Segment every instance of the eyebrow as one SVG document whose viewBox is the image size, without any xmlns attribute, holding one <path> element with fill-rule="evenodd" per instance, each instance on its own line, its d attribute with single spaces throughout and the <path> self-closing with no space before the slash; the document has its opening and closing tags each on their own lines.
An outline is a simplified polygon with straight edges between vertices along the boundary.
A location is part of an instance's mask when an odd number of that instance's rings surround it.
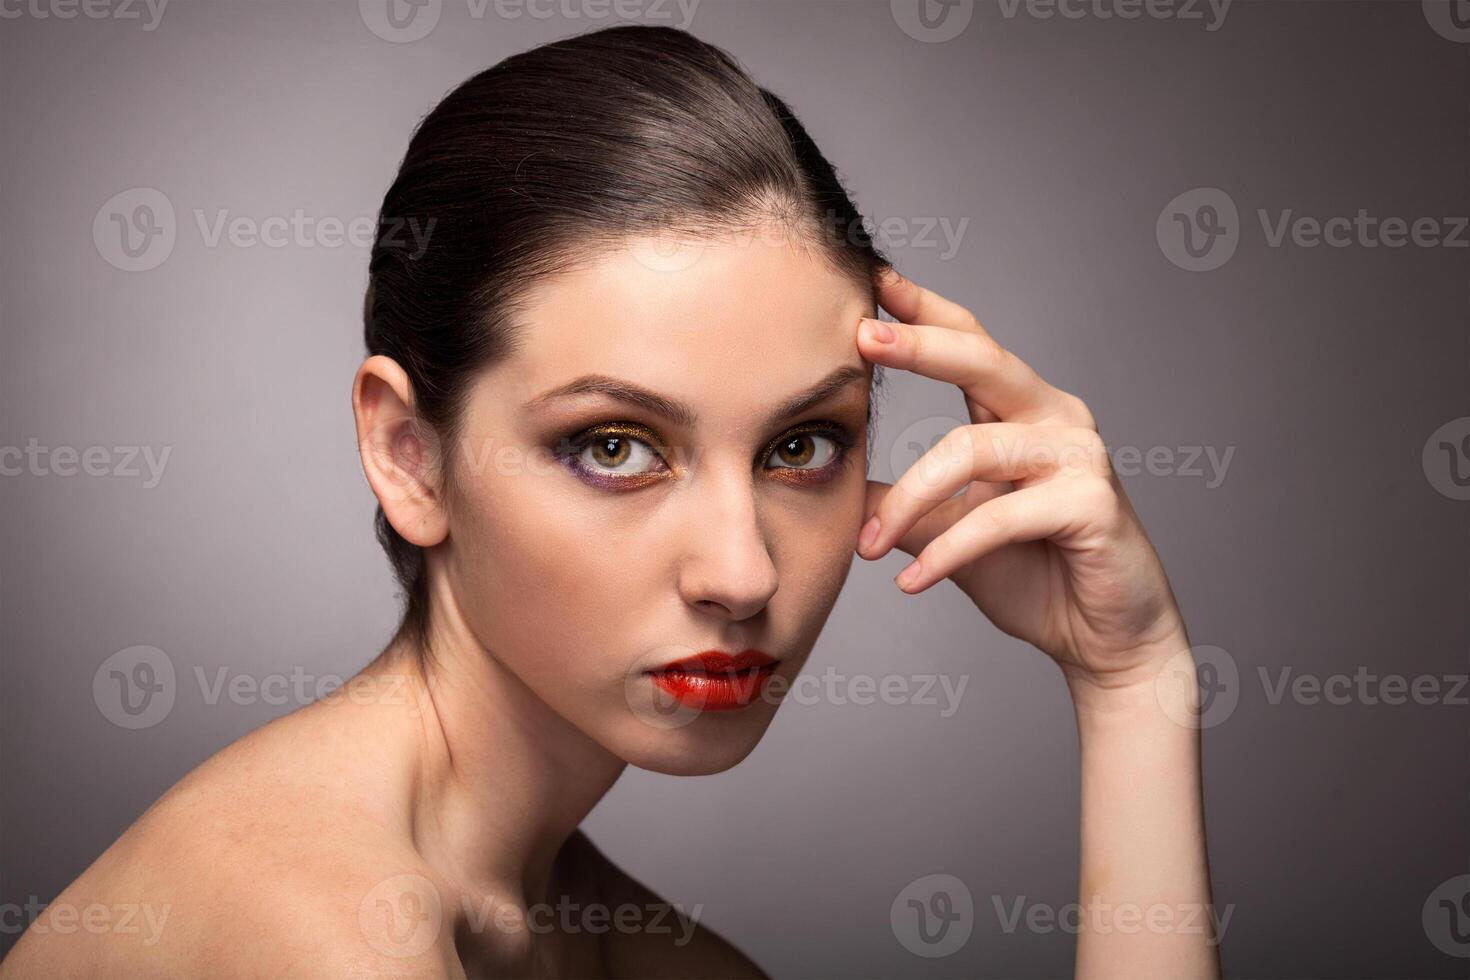
<svg viewBox="0 0 1470 980">
<path fill-rule="evenodd" d="M 558 398 L 580 394 L 603 394 L 661 415 L 686 428 L 692 428 L 697 421 L 697 415 L 689 405 L 627 381 L 607 375 L 587 374 L 536 396 L 525 404 L 525 408 L 534 409 Z M 771 426 L 801 413 L 824 401 L 857 382 L 867 383 L 868 375 L 865 367 L 846 365 L 836 369 L 814 385 L 779 404 L 766 416 L 765 425 Z"/>
</svg>

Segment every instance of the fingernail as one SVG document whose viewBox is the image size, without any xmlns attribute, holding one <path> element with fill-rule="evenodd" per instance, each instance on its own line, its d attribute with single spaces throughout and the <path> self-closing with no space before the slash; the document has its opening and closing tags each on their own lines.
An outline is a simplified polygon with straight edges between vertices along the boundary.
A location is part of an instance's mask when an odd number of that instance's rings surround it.
<svg viewBox="0 0 1470 980">
<path fill-rule="evenodd" d="M 866 318 L 865 322 L 868 326 L 870 337 L 878 343 L 890 343 L 894 340 L 896 335 L 890 324 L 885 321 L 870 318 Z"/>
<path fill-rule="evenodd" d="M 880 530 L 880 522 L 878 517 L 875 513 L 867 522 L 862 529 L 858 538 L 857 547 L 859 552 L 866 551 L 876 539 Z"/>
<path fill-rule="evenodd" d="M 895 579 L 896 584 L 901 588 L 907 588 L 919 578 L 920 570 L 920 562 L 916 559 L 905 568 Z"/>
</svg>

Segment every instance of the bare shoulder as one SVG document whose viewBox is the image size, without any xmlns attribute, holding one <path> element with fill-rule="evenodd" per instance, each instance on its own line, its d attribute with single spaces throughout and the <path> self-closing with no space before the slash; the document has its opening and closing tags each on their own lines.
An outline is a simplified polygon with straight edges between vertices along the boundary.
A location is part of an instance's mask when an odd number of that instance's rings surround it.
<svg viewBox="0 0 1470 980">
<path fill-rule="evenodd" d="M 725 938 L 665 900 L 605 856 L 580 829 L 570 841 L 600 903 L 605 906 L 608 929 L 603 935 L 603 957 L 611 977 L 747 978 L 768 980 L 767 975 L 750 959 Z"/>
<path fill-rule="evenodd" d="M 286 779 L 276 783 L 248 755 L 252 746 L 224 749 L 169 790 L 37 916 L 0 966 L 0 979 L 64 976 L 237 977 L 463 977 L 451 934 L 438 914 L 437 881 L 415 852 L 340 806 L 331 806 Z"/>
</svg>

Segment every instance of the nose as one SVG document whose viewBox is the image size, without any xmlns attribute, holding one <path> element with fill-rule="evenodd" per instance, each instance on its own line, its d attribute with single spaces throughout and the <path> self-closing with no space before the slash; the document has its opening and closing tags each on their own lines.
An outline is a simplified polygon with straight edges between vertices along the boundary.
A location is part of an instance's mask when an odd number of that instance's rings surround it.
<svg viewBox="0 0 1470 980">
<path fill-rule="evenodd" d="M 690 499 L 685 501 L 690 513 L 678 576 L 678 589 L 685 602 L 697 609 L 735 621 L 746 619 L 762 611 L 779 587 L 777 571 L 770 555 L 760 521 L 755 492 L 748 477 L 708 472 L 702 488 L 689 487 Z"/>
</svg>

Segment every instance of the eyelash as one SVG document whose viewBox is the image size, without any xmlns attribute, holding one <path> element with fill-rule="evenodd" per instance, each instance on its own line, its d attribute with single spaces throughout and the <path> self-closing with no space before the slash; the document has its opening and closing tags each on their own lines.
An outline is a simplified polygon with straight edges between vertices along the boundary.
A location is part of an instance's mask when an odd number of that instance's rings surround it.
<svg viewBox="0 0 1470 980">
<path fill-rule="evenodd" d="M 595 486 L 618 490 L 640 487 L 662 479 L 667 467 L 658 437 L 649 429 L 641 424 L 626 422 L 609 422 L 580 430 L 559 440 L 555 455 L 578 478 Z M 832 458 L 820 467 L 772 467 L 772 471 L 783 471 L 789 475 L 777 478 L 799 485 L 824 483 L 836 476 L 849 462 L 856 439 L 846 426 L 832 421 L 819 420 L 800 424 L 788 430 L 763 449 L 761 459 L 766 461 L 787 442 L 799 436 L 820 436 L 831 440 L 835 446 Z M 620 476 L 586 467 L 578 458 L 599 439 L 613 437 L 642 444 L 659 457 L 666 469 Z"/>
</svg>

